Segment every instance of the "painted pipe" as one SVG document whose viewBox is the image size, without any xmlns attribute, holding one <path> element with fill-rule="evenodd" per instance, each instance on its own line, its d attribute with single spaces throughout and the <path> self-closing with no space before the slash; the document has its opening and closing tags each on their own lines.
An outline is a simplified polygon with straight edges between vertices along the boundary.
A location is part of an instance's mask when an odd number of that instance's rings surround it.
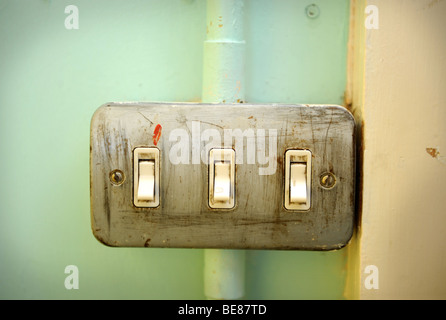
<svg viewBox="0 0 446 320">
<path fill-rule="evenodd" d="M 244 83 L 245 51 L 243 11 L 243 0 L 207 0 L 207 25 L 206 29 L 207 35 L 204 45 L 202 103 L 240 103 L 244 101 Z M 229 300 L 242 298 L 245 293 L 245 250 L 212 249 L 204 249 L 204 294 L 209 299 L 222 299 Z"/>
<path fill-rule="evenodd" d="M 207 299 L 218 300 L 228 300 L 241 299 L 245 294 L 245 250 L 213 249 L 204 249 L 204 292 Z"/>
<path fill-rule="evenodd" d="M 207 24 L 206 28 L 207 36 L 204 46 L 203 73 L 202 101 L 208 103 L 238 103 L 243 102 L 245 89 L 244 86 L 245 51 L 243 11 L 243 0 L 207 0 Z"/>
</svg>

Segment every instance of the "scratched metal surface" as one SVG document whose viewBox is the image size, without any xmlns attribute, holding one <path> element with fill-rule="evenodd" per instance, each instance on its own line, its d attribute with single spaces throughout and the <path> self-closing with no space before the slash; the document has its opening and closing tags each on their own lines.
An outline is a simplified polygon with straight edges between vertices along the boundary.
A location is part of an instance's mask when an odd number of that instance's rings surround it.
<svg viewBox="0 0 446 320">
<path fill-rule="evenodd" d="M 355 152 L 354 141 L 354 121 L 350 113 L 342 107 L 325 105 L 299 105 L 257 104 L 215 105 L 179 103 L 109 103 L 100 107 L 93 116 L 91 123 L 90 170 L 91 214 L 92 230 L 96 238 L 106 245 L 129 247 L 163 247 L 328 250 L 339 249 L 347 244 L 352 235 L 354 220 Z M 220 133 L 222 143 L 225 129 L 253 130 L 264 129 L 267 137 L 255 136 L 256 155 L 254 164 L 247 164 L 248 139 L 243 140 L 243 164 L 236 164 L 236 204 L 233 210 L 217 210 L 208 208 L 208 165 L 202 161 L 193 165 L 194 147 L 199 143 L 201 150 L 213 145 L 213 141 L 199 138 L 207 129 L 213 129 L 212 133 Z M 303 212 L 289 211 L 284 208 L 284 175 L 283 160 L 286 149 L 309 149 L 313 153 L 311 210 Z M 133 206 L 133 165 L 132 150 L 141 146 L 160 148 L 160 206 L 156 208 L 137 208 Z M 189 137 L 189 164 L 172 164 L 170 150 L 179 142 L 173 138 L 175 129 L 182 129 Z M 260 164 L 256 153 L 263 150 L 261 141 L 266 141 L 267 155 L 269 148 L 269 135 L 272 131 L 277 133 L 277 152 L 269 164 Z M 327 171 L 336 175 L 336 185 L 331 189 L 323 189 L 319 182 L 320 175 Z M 108 175 L 117 168 L 125 173 L 125 181 L 120 185 L 112 184 Z M 259 168 L 270 166 L 273 160 L 277 168 L 272 175 L 259 175 Z M 242 150 L 236 144 L 236 139 L 232 139 L 232 147 L 237 151 Z M 196 132 L 198 122 L 200 129 L 198 140 Z"/>
</svg>

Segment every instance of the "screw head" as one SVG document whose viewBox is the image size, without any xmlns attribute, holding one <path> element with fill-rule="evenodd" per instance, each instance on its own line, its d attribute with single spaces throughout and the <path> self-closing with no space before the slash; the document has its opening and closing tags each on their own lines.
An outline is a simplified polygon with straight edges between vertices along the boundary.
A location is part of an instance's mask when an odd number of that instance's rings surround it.
<svg viewBox="0 0 446 320">
<path fill-rule="evenodd" d="M 319 7 L 315 4 L 310 4 L 312 5 L 308 5 L 305 10 L 308 18 L 314 19 L 318 17 L 320 13 L 320 11 Z"/>
<path fill-rule="evenodd" d="M 326 189 L 330 189 L 334 187 L 336 183 L 336 178 L 334 174 L 330 172 L 324 172 L 320 177 L 320 185 L 324 188 Z"/>
<path fill-rule="evenodd" d="M 125 177 L 124 173 L 120 170 L 118 169 L 114 169 L 116 170 L 111 171 L 109 175 L 109 178 L 112 184 L 116 185 L 120 185 L 125 181 Z"/>
</svg>

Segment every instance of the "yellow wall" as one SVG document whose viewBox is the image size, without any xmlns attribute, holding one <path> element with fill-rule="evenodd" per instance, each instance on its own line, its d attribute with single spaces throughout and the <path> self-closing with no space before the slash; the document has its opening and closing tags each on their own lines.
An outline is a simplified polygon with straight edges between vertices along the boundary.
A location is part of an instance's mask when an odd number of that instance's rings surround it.
<svg viewBox="0 0 446 320">
<path fill-rule="evenodd" d="M 446 1 L 436 0 L 370 0 L 366 4 L 362 1 L 352 1 L 362 6 L 375 5 L 379 10 L 379 29 L 366 29 L 360 23 L 356 27 L 365 31 L 364 73 L 361 77 L 360 59 L 356 60 L 358 82 L 364 81 L 363 92 L 358 94 L 362 86 L 356 87 L 356 118 L 363 123 L 363 157 L 360 244 L 358 249 L 359 295 L 360 299 L 446 299 L 446 193 L 444 185 L 446 178 L 446 38 L 444 34 L 446 27 Z M 379 289 L 367 289 L 365 283 L 371 279 L 365 270 L 368 265 L 375 265 L 379 271 Z"/>
</svg>

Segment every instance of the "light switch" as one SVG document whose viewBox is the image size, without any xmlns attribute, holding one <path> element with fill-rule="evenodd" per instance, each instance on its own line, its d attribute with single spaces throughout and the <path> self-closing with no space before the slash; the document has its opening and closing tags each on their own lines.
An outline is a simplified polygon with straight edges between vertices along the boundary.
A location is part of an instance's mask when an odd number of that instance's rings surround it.
<svg viewBox="0 0 446 320">
<path fill-rule="evenodd" d="M 225 202 L 229 202 L 230 200 L 231 179 L 230 178 L 230 168 L 231 166 L 229 162 L 218 162 L 214 164 L 214 201 Z"/>
<path fill-rule="evenodd" d="M 306 163 L 291 163 L 290 174 L 290 203 L 306 204 L 307 200 L 307 195 L 306 174 L 306 170 L 307 166 Z"/>
<path fill-rule="evenodd" d="M 298 210 L 302 211 L 309 210 L 311 205 L 311 152 L 308 150 L 288 150 L 285 154 L 285 186 L 284 190 L 285 198 L 284 200 L 285 208 L 289 210 Z"/>
<path fill-rule="evenodd" d="M 155 196 L 154 182 L 155 178 L 155 170 L 154 161 L 147 160 L 139 161 L 139 177 L 137 197 L 138 200 L 143 200 L 153 201 Z"/>
<path fill-rule="evenodd" d="M 232 149 L 211 149 L 209 156 L 209 204 L 210 208 L 219 209 L 232 209 L 235 205 L 235 151 Z"/>
<path fill-rule="evenodd" d="M 133 202 L 136 207 L 158 207 L 160 201 L 159 193 L 160 188 L 159 181 L 160 183 L 159 174 L 159 150 L 156 148 L 134 148 L 134 191 Z"/>
</svg>

